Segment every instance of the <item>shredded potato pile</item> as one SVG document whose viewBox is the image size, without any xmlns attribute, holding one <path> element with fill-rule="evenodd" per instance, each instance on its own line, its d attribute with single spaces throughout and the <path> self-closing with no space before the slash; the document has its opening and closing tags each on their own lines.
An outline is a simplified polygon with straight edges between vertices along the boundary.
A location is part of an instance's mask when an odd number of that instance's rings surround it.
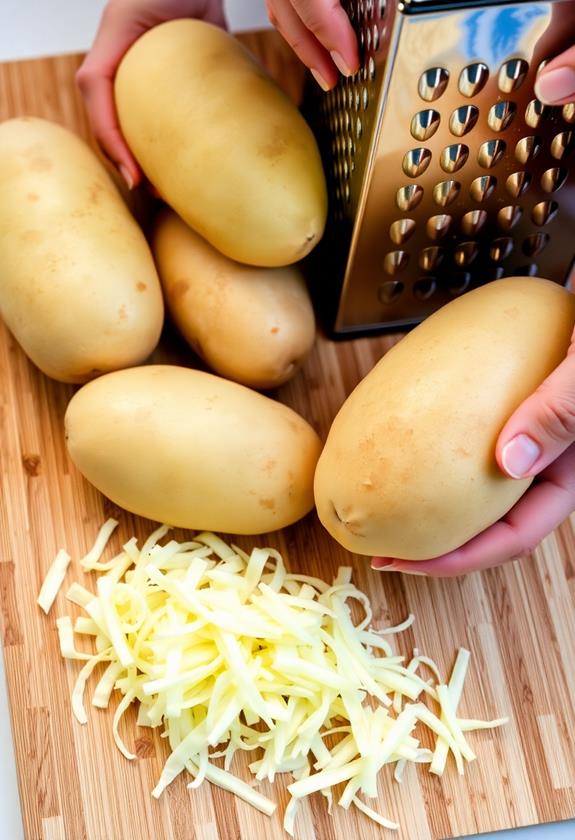
<svg viewBox="0 0 575 840">
<path fill-rule="evenodd" d="M 158 544 L 170 529 L 162 525 L 139 550 L 135 537 L 108 563 L 99 560 L 117 522 L 108 520 L 81 566 L 99 573 L 96 594 L 73 582 L 66 596 L 86 612 L 73 623 L 69 615 L 57 619 L 62 656 L 85 661 L 72 692 L 72 710 L 79 723 L 87 723 L 83 696 L 88 678 L 99 663 L 107 664 L 92 694 L 92 705 L 106 709 L 114 689 L 123 695 L 114 715 L 112 729 L 116 745 L 129 760 L 135 757 L 119 735 L 118 724 L 129 705 L 139 701 L 138 725 L 164 728 L 171 750 L 153 794 L 156 798 L 185 769 L 193 778 L 188 787 L 197 788 L 205 779 L 230 791 L 270 816 L 277 805 L 229 771 L 236 750 L 254 751 L 250 769 L 256 779 L 274 780 L 276 774 L 291 773 L 293 781 L 288 787 L 291 797 L 284 816 L 284 829 L 291 834 L 300 798 L 320 790 L 331 807 L 334 787 L 345 783 L 337 801 L 341 807 L 355 806 L 382 826 L 398 829 L 398 824 L 378 814 L 364 802 L 377 796 L 377 775 L 385 764 L 394 764 L 397 782 L 407 762 L 426 763 L 432 773 L 442 774 L 450 751 L 459 771 L 475 757 L 465 735 L 469 730 L 499 726 L 505 719 L 487 722 L 456 717 L 470 653 L 461 648 L 449 681 L 444 683 L 434 662 L 416 651 L 410 662 L 394 654 L 386 636 L 408 628 L 414 616 L 395 628 L 373 629 L 369 599 L 351 583 L 351 569 L 342 567 L 331 584 L 317 578 L 289 573 L 277 550 L 254 548 L 249 555 L 208 532 L 197 535 L 192 542 Z M 422 748 L 413 732 L 419 722 L 436 734 L 434 750 Z M 95 653 L 82 653 L 75 648 L 75 634 L 95 637 Z M 54 572 L 51 594 L 43 587 L 43 605 L 53 602 L 63 575 Z M 359 601 L 365 614 L 360 623 L 353 624 L 349 601 Z M 212 761 L 223 756 L 223 769 Z"/>
</svg>

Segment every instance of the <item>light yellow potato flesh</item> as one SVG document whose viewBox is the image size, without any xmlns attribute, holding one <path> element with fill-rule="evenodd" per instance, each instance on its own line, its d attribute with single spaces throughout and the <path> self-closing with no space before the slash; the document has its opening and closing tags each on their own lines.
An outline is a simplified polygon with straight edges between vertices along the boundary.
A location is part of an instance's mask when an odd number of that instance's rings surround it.
<svg viewBox="0 0 575 840">
<path fill-rule="evenodd" d="M 191 529 L 213 530 L 239 534 L 258 534 L 281 528 L 303 517 L 313 506 L 313 474 L 322 444 L 310 424 L 289 408 L 241 385 L 201 371 L 162 365 L 123 370 L 100 378 L 81 388 L 70 402 L 65 418 L 67 446 L 70 456 L 82 474 L 107 497 L 125 509 L 154 520 Z"/>
<path fill-rule="evenodd" d="M 575 296 L 560 286 L 538 278 L 511 278 L 490 283 L 457 299 L 432 315 L 388 352 L 350 395 L 333 422 L 315 475 L 315 497 L 319 518 L 334 538 L 352 552 L 412 560 L 426 560 L 455 549 L 504 515 L 526 491 L 533 479 L 514 480 L 503 475 L 495 460 L 497 436 L 512 413 L 565 357 L 575 322 Z"/>
<path fill-rule="evenodd" d="M 46 375 L 65 382 L 82 383 L 102 373 L 140 363 L 151 353 L 158 341 L 163 323 L 163 302 L 158 278 L 147 242 L 99 159 L 80 139 L 61 126 L 37 118 L 18 118 L 0 124 L 0 315 L 27 355 Z"/>
<path fill-rule="evenodd" d="M 233 35 L 199 20 L 175 20 L 157 26 L 145 33 L 127 52 L 119 67 L 115 82 L 115 98 L 122 131 L 130 147 L 147 176 L 167 203 L 192 227 L 221 252 L 238 261 L 261 266 L 283 266 L 299 261 L 317 244 L 323 232 L 327 209 L 326 187 L 319 153 L 312 132 L 295 106 Z"/>
<path fill-rule="evenodd" d="M 168 309 L 173 320 L 187 341 L 217 374 L 255 388 L 273 388 L 290 379 L 297 371 L 314 344 L 315 324 L 313 309 L 302 274 L 297 267 L 265 268 L 247 266 L 225 257 L 185 224 L 174 212 L 167 210 L 161 213 L 156 223 L 152 241 L 152 247 Z"/>
</svg>

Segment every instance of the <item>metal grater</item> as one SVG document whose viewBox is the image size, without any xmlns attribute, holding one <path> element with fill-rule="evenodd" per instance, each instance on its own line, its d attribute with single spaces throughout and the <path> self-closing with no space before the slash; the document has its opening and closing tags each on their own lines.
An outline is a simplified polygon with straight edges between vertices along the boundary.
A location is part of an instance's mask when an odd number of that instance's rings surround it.
<svg viewBox="0 0 575 840">
<path fill-rule="evenodd" d="M 315 253 L 311 272 L 317 298 L 333 334 L 340 336 L 413 326 L 455 296 L 491 280 L 510 275 L 539 275 L 565 284 L 575 253 L 575 167 L 570 169 L 575 139 L 575 105 L 544 107 L 534 96 L 533 83 L 544 62 L 575 42 L 575 0 L 551 0 L 547 2 L 433 2 L 429 0 L 343 0 L 360 43 L 361 69 L 353 78 L 343 79 L 326 95 L 311 85 L 305 109 L 320 144 L 330 192 L 330 212 L 325 237 Z"/>
</svg>

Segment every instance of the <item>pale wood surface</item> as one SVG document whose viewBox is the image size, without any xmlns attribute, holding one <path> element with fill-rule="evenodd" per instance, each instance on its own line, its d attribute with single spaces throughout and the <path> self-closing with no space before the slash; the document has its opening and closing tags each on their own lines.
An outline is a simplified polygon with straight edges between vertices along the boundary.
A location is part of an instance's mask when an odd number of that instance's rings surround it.
<svg viewBox="0 0 575 840">
<path fill-rule="evenodd" d="M 278 818 L 271 821 L 225 792 L 206 786 L 191 793 L 179 778 L 157 803 L 150 795 L 165 756 L 165 745 L 146 730 L 135 730 L 131 715 L 122 730 L 139 757 L 131 764 L 120 755 L 110 738 L 111 712 L 90 709 L 87 727 L 73 722 L 68 697 L 77 667 L 60 659 L 54 620 L 67 606 L 61 595 L 49 619 L 34 605 L 41 581 L 57 549 L 65 546 L 75 558 L 67 578 L 92 585 L 77 563 L 106 515 L 120 514 L 121 526 L 112 547 L 133 534 L 144 536 L 152 524 L 118 512 L 83 480 L 67 460 L 61 420 L 73 389 L 47 380 L 27 360 L 6 330 L 0 327 L 0 471 L 2 486 L 0 513 L 0 599 L 1 623 L 25 828 L 28 840 L 264 840 L 283 836 Z M 462 780 L 451 762 L 442 781 L 413 767 L 400 787 L 392 781 L 390 772 L 382 772 L 379 808 L 401 822 L 400 840 L 427 840 L 575 816 L 575 532 L 566 522 L 529 559 L 460 580 L 441 581 L 371 572 L 365 558 L 352 558 L 327 537 L 312 514 L 296 526 L 256 542 L 276 545 L 286 553 L 293 568 L 329 577 L 340 563 L 353 564 L 355 581 L 372 596 L 377 621 L 398 622 L 412 610 L 418 619 L 397 645 L 406 654 L 415 645 L 438 660 L 444 671 L 452 665 L 456 648 L 462 644 L 472 651 L 471 669 L 460 708 L 464 716 L 492 717 L 508 713 L 512 721 L 504 731 L 471 734 L 478 757 Z M 389 337 L 334 344 L 321 338 L 301 374 L 279 393 L 280 398 L 303 414 L 323 436 L 344 397 L 395 339 Z M 72 56 L 0 66 L 0 118 L 29 113 L 55 119 L 89 138 L 87 121 L 72 80 L 81 57 Z M 343 840 L 393 837 L 362 816 L 338 810 L 331 819 L 319 794 L 305 807 L 296 832 L 303 840 Z M 273 32 L 244 38 L 269 60 L 298 97 L 301 69 L 290 61 Z M 189 363 L 194 359 L 168 329 L 156 359 Z M 282 806 L 287 801 L 282 785 L 272 791 Z"/>
</svg>

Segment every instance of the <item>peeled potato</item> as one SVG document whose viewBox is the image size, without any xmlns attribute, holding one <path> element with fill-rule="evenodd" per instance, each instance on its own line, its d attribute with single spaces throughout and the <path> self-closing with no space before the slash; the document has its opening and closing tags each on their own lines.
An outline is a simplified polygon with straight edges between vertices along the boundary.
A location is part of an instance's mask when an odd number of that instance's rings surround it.
<svg viewBox="0 0 575 840">
<path fill-rule="evenodd" d="M 334 538 L 352 552 L 411 560 L 430 559 L 457 548 L 503 516 L 527 490 L 533 479 L 513 480 L 502 473 L 495 460 L 497 436 L 512 413 L 565 357 L 575 323 L 575 295 L 547 280 L 525 277 L 495 281 L 464 295 L 437 311 L 390 350 L 355 389 L 337 414 L 318 464 L 315 479 L 315 499 L 320 520 Z"/>
<path fill-rule="evenodd" d="M 44 120 L 26 117 L 0 123 L 0 315 L 27 355 L 47 376 L 66 382 L 79 384 L 105 372 L 138 364 L 146 359 L 159 341 L 163 320 L 163 300 L 151 252 L 142 233 L 101 162 L 85 143 L 65 128 Z"/>
<path fill-rule="evenodd" d="M 204 372 L 177 367 L 154 365 L 116 372 L 100 378 L 81 388 L 70 401 L 65 418 L 67 447 L 73 462 L 88 481 L 119 506 L 142 516 L 171 525 L 197 530 L 212 530 L 240 534 L 257 534 L 279 529 L 303 517 L 313 506 L 313 474 L 322 444 L 311 426 L 290 408 L 241 385 Z"/>
<path fill-rule="evenodd" d="M 122 132 L 147 177 L 170 206 L 193 228 L 217 249 L 234 260 L 260 266 L 283 266 L 300 260 L 318 243 L 325 225 L 327 209 L 326 187 L 320 156 L 313 134 L 296 107 L 256 62 L 253 56 L 230 34 L 212 24 L 190 19 L 170 21 L 149 30 L 128 50 L 118 69 L 115 82 L 115 99 Z"/>
<path fill-rule="evenodd" d="M 170 315 L 187 341 L 216 373 L 255 388 L 273 388 L 290 379 L 296 372 L 312 347 L 315 336 L 315 323 L 312 305 L 301 273 L 296 267 L 270 268 L 251 267 L 228 259 L 191 229 L 174 213 L 168 210 L 159 215 L 153 236 L 152 247 Z"/>
</svg>

